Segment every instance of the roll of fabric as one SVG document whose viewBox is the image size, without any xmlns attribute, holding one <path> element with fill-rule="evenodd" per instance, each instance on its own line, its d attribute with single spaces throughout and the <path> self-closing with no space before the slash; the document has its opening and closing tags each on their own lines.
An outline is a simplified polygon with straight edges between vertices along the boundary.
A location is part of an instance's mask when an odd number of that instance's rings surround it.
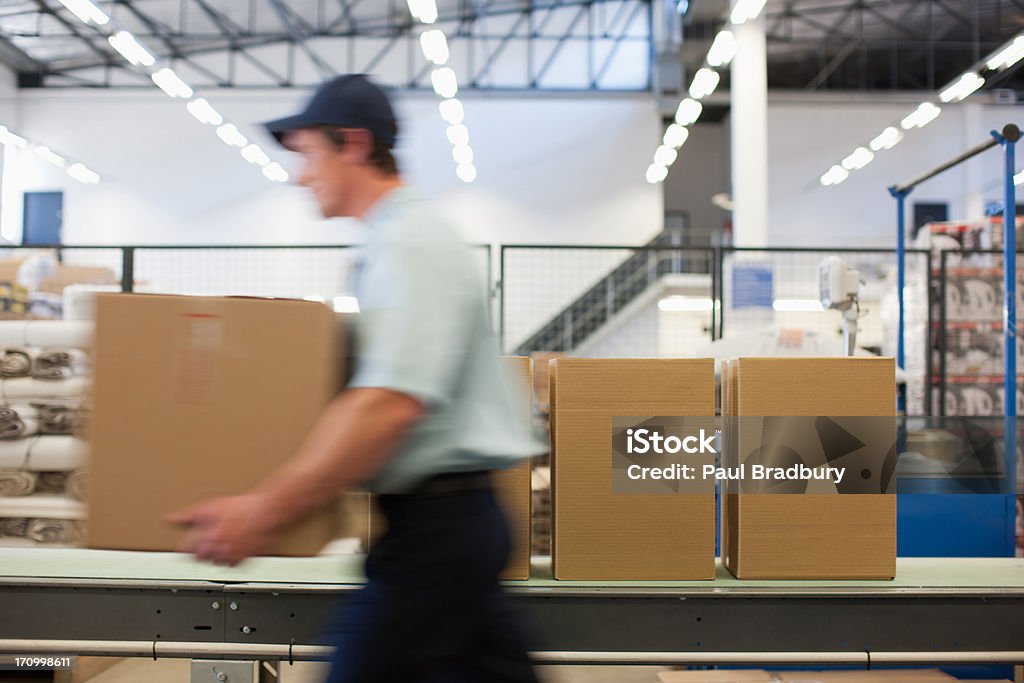
<svg viewBox="0 0 1024 683">
<path fill-rule="evenodd" d="M 76 543 L 80 538 L 79 526 L 75 521 L 58 519 L 32 519 L 28 521 L 26 534 L 27 538 L 42 544 L 61 543 Z"/>
<path fill-rule="evenodd" d="M 66 472 L 81 468 L 86 466 L 88 444 L 84 441 L 70 436 L 53 436 L 46 435 L 35 437 L 30 443 L 24 469 L 35 471 L 54 471 Z"/>
<path fill-rule="evenodd" d="M 38 476 L 34 473 L 22 470 L 0 470 L 0 497 L 20 497 L 27 496 L 33 493 L 37 490 Z"/>
<path fill-rule="evenodd" d="M 76 405 L 65 403 L 32 403 L 39 425 L 39 433 L 54 435 L 69 435 L 74 433 L 78 410 Z M 0 421 L 4 412 L 0 409 Z"/>
<path fill-rule="evenodd" d="M 0 344 L 12 346 L 25 345 L 39 347 L 61 347 L 83 349 L 91 348 L 94 326 L 91 321 L 28 321 L 22 333 L 22 339 L 16 342 L 6 341 L 4 337 L 0 335 Z"/>
<path fill-rule="evenodd" d="M 28 456 L 30 446 L 35 439 L 26 439 L 22 440 L 14 440 L 6 441 L 0 440 L 0 470 L 23 470 L 27 469 Z"/>
<path fill-rule="evenodd" d="M 20 403 L 34 401 L 43 401 L 51 399 L 72 399 L 81 400 L 88 392 L 90 384 L 86 377 L 74 376 L 60 381 L 46 380 L 34 378 L 11 378 L 0 380 L 0 398 L 9 403 Z"/>
<path fill-rule="evenodd" d="M 24 538 L 27 533 L 29 522 L 28 518 L 0 518 L 0 538 Z"/>
<path fill-rule="evenodd" d="M 65 493 L 69 473 L 61 471 L 48 471 L 46 472 L 38 472 L 36 488 L 39 493 L 56 493 L 60 494 Z"/>
<path fill-rule="evenodd" d="M 40 432 L 38 421 L 31 419 L 22 419 L 14 416 L 14 418 L 0 421 L 0 439 L 21 439 L 36 435 Z"/>
<path fill-rule="evenodd" d="M 57 380 L 80 376 L 88 372 L 88 354 L 78 349 L 68 348 L 49 348 L 42 350 L 35 356 L 31 373 L 34 378 L 44 380 Z"/>
<path fill-rule="evenodd" d="M 32 374 L 34 354 L 31 350 L 25 347 L 8 347 L 3 350 L 3 354 L 0 357 L 0 376 L 5 377 L 27 377 Z"/>
<path fill-rule="evenodd" d="M 68 474 L 65 486 L 65 491 L 68 496 L 79 501 L 86 501 L 88 489 L 88 472 L 84 469 L 78 469 Z"/>
<path fill-rule="evenodd" d="M 67 497 L 62 491 L 59 495 L 39 493 L 30 496 L 14 498 L 0 498 L 0 518 L 56 519 L 77 520 L 84 520 L 88 512 L 86 506 L 81 502 Z"/>
</svg>

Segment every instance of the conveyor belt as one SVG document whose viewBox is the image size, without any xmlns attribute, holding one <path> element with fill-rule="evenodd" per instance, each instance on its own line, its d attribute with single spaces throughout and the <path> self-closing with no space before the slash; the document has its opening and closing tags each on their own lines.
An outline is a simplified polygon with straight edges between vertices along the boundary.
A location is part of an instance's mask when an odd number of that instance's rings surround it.
<svg viewBox="0 0 1024 683">
<path fill-rule="evenodd" d="M 866 661 L 869 652 L 875 661 L 1024 661 L 1024 559 L 900 559 L 895 581 L 738 581 L 720 568 L 715 582 L 553 581 L 545 563 L 535 563 L 534 579 L 507 583 L 528 627 L 531 649 L 556 661 L 775 662 Z M 164 656 L 183 656 L 227 644 L 286 652 L 314 644 L 316 632 L 330 606 L 361 584 L 361 557 L 259 558 L 236 568 L 213 567 L 178 554 L 65 549 L 0 549 L 0 653 L 11 648 L 2 641 L 92 641 L 149 642 Z"/>
</svg>

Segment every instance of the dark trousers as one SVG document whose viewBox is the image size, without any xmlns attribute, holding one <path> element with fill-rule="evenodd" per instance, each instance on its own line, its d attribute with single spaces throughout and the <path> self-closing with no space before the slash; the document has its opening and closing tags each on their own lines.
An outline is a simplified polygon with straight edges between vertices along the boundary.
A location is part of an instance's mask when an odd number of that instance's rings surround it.
<svg viewBox="0 0 1024 683">
<path fill-rule="evenodd" d="M 426 683 L 536 683 L 517 621 L 497 578 L 508 558 L 510 542 L 507 522 L 490 489 L 440 495 L 390 495 L 379 498 L 389 528 L 369 552 L 366 564 L 367 585 L 339 606 L 328 635 L 337 646 L 327 683 L 421 682 Z"/>
</svg>

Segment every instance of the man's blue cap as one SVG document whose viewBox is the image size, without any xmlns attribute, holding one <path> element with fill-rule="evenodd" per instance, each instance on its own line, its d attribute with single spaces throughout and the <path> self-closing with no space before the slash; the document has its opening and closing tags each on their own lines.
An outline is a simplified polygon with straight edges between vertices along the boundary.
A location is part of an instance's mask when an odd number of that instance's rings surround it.
<svg viewBox="0 0 1024 683">
<path fill-rule="evenodd" d="M 302 113 L 268 122 L 265 126 L 278 142 L 283 144 L 283 137 L 288 131 L 322 126 L 367 129 L 379 141 L 393 147 L 397 137 L 397 121 L 387 96 L 384 91 L 362 74 L 350 74 L 338 77 L 322 85 L 313 96 Z"/>
</svg>

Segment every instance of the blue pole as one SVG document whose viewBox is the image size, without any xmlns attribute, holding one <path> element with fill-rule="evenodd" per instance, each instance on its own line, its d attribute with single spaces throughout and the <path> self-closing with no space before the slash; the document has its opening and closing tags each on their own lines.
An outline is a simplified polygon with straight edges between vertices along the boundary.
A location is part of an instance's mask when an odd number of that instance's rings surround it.
<svg viewBox="0 0 1024 683">
<path fill-rule="evenodd" d="M 905 370 L 905 269 L 906 247 L 906 230 L 905 201 L 912 189 L 900 190 L 893 186 L 888 189 L 890 193 L 897 201 L 897 220 L 898 224 L 897 245 L 897 278 L 898 300 L 898 319 L 896 364 L 898 369 Z M 902 393 L 898 399 L 898 411 L 904 411 L 906 407 Z"/>
<path fill-rule="evenodd" d="M 898 269 L 897 285 L 898 289 L 898 318 L 897 367 L 905 370 L 905 260 L 906 244 L 905 193 L 901 192 L 897 195 L 898 211 L 898 234 L 897 247 Z"/>
<path fill-rule="evenodd" d="M 1003 218 L 1004 301 L 1003 310 L 1004 336 L 1004 439 L 1007 468 L 1007 477 L 1011 487 L 1008 493 L 1012 495 L 1016 493 L 1015 475 L 1016 471 L 1017 364 L 1016 349 L 1016 203 L 1014 179 L 1015 171 L 1015 145 L 1020 132 L 1013 133 L 1008 126 L 1001 135 L 993 130 L 993 135 L 1004 148 L 1005 192 Z"/>
</svg>

